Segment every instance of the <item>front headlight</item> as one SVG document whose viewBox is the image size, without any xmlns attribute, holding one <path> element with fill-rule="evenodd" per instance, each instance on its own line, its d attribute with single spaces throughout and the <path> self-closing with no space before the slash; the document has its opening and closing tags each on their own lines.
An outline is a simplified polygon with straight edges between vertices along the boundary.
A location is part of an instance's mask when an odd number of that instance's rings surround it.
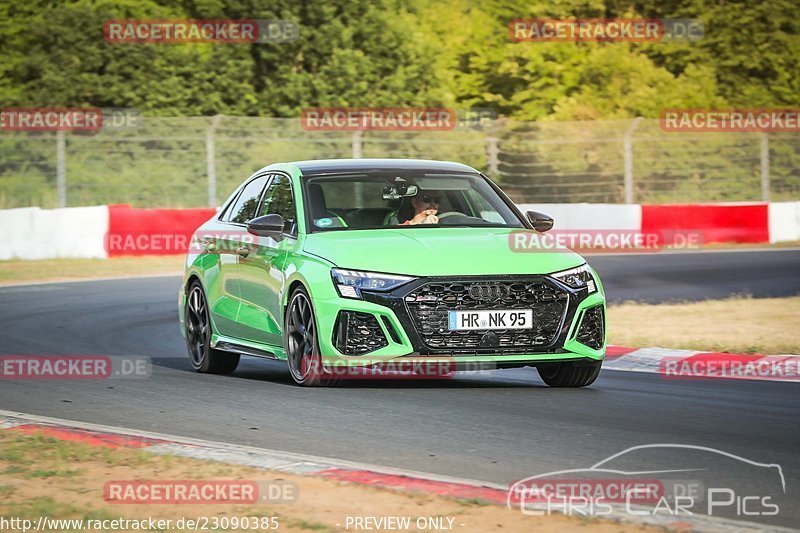
<svg viewBox="0 0 800 533">
<path fill-rule="evenodd" d="M 332 278 L 340 297 L 361 299 L 361 290 L 378 291 L 383 292 L 392 290 L 414 279 L 413 277 L 398 275 L 369 272 L 339 269 L 335 268 L 331 270 Z"/>
<path fill-rule="evenodd" d="M 572 269 L 571 269 L 550 274 L 550 276 L 559 280 L 571 287 L 575 289 L 588 288 L 588 293 L 591 294 L 597 291 L 596 283 L 589 269 L 588 263 Z"/>
</svg>

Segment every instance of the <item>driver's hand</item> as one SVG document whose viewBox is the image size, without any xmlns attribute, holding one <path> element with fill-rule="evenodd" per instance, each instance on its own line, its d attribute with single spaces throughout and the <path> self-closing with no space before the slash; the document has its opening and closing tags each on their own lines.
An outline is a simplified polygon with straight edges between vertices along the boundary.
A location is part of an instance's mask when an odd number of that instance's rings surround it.
<svg viewBox="0 0 800 533">
<path fill-rule="evenodd" d="M 429 209 L 424 211 L 425 215 L 426 215 L 425 219 L 422 223 L 429 224 L 437 224 L 439 221 L 439 217 L 435 215 L 437 214 L 437 209 Z"/>
<path fill-rule="evenodd" d="M 439 222 L 439 218 L 436 216 L 437 210 L 435 209 L 429 209 L 415 215 L 411 220 L 410 224 L 414 225 L 419 224 L 434 224 Z"/>
</svg>

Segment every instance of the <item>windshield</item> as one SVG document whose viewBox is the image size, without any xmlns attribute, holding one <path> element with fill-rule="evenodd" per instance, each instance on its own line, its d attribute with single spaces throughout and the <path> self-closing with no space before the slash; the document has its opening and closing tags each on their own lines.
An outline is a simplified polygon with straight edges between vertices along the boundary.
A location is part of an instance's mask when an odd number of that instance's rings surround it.
<svg viewBox="0 0 800 533">
<path fill-rule="evenodd" d="M 305 181 L 305 201 L 311 232 L 413 227 L 417 228 L 450 226 L 469 227 L 524 227 L 522 222 L 481 175 L 389 172 L 391 173 L 311 177 Z"/>
</svg>

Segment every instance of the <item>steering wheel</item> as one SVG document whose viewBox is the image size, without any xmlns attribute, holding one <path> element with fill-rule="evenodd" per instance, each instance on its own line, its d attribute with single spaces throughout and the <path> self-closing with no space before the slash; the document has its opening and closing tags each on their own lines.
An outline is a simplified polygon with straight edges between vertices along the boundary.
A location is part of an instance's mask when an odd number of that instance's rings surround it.
<svg viewBox="0 0 800 533">
<path fill-rule="evenodd" d="M 441 213 L 436 215 L 439 219 L 445 218 L 457 215 L 461 215 L 463 216 L 465 214 L 458 212 L 454 211 L 450 211 L 450 212 Z"/>
</svg>

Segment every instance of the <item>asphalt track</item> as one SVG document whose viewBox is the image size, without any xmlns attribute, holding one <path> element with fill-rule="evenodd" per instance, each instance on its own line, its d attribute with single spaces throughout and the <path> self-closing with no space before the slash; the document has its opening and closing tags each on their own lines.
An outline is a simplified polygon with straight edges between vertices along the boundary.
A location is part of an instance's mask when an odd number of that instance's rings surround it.
<svg viewBox="0 0 800 533">
<path fill-rule="evenodd" d="M 244 358 L 234 376 L 197 375 L 190 370 L 175 316 L 179 277 L 162 277 L 37 285 L 0 288 L 0 354 L 145 355 L 153 358 L 153 374 L 148 379 L 119 379 L 100 381 L 0 381 L 0 409 L 212 440 L 270 448 L 501 483 L 551 471 L 587 467 L 630 446 L 652 443 L 679 443 L 710 447 L 756 461 L 781 465 L 786 481 L 786 497 L 795 503 L 800 492 L 800 422 L 800 391 L 797 384 L 736 381 L 673 381 L 651 374 L 606 371 L 591 388 L 576 390 L 547 389 L 533 369 L 506 370 L 448 380 L 403 382 L 359 382 L 332 389 L 304 389 L 293 385 L 282 363 Z M 602 276 L 610 299 L 656 301 L 721 297 L 734 293 L 749 293 L 756 297 L 800 294 L 800 250 L 632 256 L 597 256 L 590 259 Z M 800 506 L 782 505 L 779 516 L 769 519 L 771 524 L 795 527 L 800 523 Z M 749 483 L 752 472 L 730 467 L 726 474 L 737 482 Z M 671 468 L 676 458 L 667 454 L 650 460 L 653 468 Z"/>
</svg>

